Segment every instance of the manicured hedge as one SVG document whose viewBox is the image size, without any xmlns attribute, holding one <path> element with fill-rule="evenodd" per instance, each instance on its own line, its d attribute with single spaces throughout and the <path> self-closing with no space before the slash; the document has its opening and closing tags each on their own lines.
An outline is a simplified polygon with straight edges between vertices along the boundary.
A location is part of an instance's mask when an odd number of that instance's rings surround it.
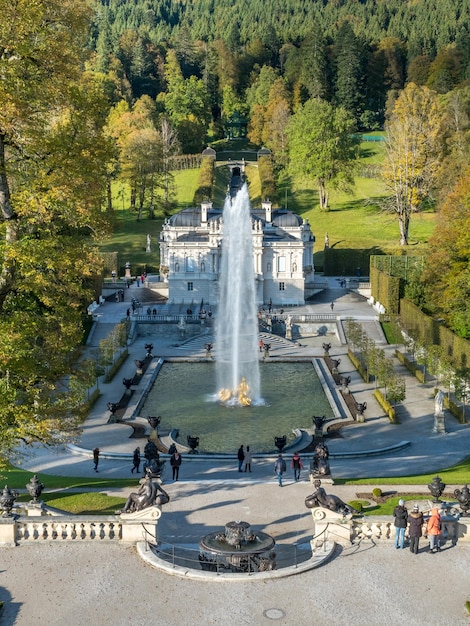
<svg viewBox="0 0 470 626">
<path fill-rule="evenodd" d="M 214 179 L 214 165 L 215 161 L 213 157 L 203 157 L 201 164 L 197 188 L 194 194 L 193 201 L 195 205 L 198 205 L 205 200 L 211 200 L 213 191 Z"/>
<path fill-rule="evenodd" d="M 395 355 L 402 365 L 404 365 L 411 374 L 415 376 L 420 383 L 425 383 L 425 375 L 423 371 L 419 367 L 419 366 L 412 362 L 402 353 L 398 350 L 395 350 Z"/>
<path fill-rule="evenodd" d="M 395 410 L 382 394 L 380 390 L 376 389 L 373 394 L 376 399 L 382 408 L 388 416 L 391 423 L 399 423 L 396 418 Z"/>
<path fill-rule="evenodd" d="M 278 204 L 277 192 L 273 167 L 271 156 L 260 156 L 258 159 L 258 169 L 261 187 L 261 196 L 262 200 L 270 200 L 274 206 Z"/>
<path fill-rule="evenodd" d="M 371 294 L 373 298 L 384 306 L 388 314 L 398 314 L 399 310 L 400 300 L 404 287 L 404 282 L 401 278 L 392 276 L 379 270 L 371 264 L 370 271 Z"/>
</svg>

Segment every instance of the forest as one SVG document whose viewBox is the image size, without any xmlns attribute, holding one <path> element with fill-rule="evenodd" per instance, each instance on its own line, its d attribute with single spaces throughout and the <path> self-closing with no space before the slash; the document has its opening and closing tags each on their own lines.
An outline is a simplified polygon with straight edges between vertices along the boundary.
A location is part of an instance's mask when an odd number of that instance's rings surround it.
<svg viewBox="0 0 470 626">
<path fill-rule="evenodd" d="M 359 128 L 376 128 L 384 123 L 388 97 L 411 81 L 445 94 L 470 76 L 470 8 L 466 0 L 421 0 L 406 3 L 401 0 L 381 1 L 297 1 L 247 2 L 243 0 L 200 1 L 194 2 L 105 0 L 97 8 L 89 45 L 97 54 L 97 66 L 106 71 L 112 70 L 122 80 L 121 94 L 135 99 L 146 93 L 154 98 L 167 89 L 164 66 L 168 49 L 174 50 L 184 78 L 192 76 L 203 81 L 209 100 L 213 122 L 230 112 L 224 88 L 230 88 L 232 97 L 240 99 L 246 111 L 252 104 L 253 85 L 263 68 L 269 67 L 284 80 L 294 107 L 310 97 L 320 97 L 345 107 L 353 113 Z"/>
</svg>

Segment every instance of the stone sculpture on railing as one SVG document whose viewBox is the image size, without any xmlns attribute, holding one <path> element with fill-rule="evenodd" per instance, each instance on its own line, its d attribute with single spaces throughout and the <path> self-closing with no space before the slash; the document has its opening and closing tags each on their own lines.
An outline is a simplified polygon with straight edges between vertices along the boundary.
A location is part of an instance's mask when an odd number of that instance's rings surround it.
<svg viewBox="0 0 470 626">
<path fill-rule="evenodd" d="M 158 449 L 156 445 L 153 441 L 149 440 L 144 449 L 144 456 L 146 460 L 144 461 L 143 468 L 144 473 L 151 478 L 159 478 L 161 479 L 165 462 L 160 460 Z"/>
<path fill-rule="evenodd" d="M 466 485 L 461 489 L 454 489 L 454 495 L 458 501 L 463 515 L 468 515 L 470 508 L 470 491 Z"/>
<path fill-rule="evenodd" d="M 151 476 L 147 475 L 139 481 L 140 487 L 137 492 L 131 492 L 122 510 L 117 513 L 134 513 L 155 505 L 162 505 L 168 503 L 170 498 L 167 492 L 159 485 L 151 481 Z"/>
<path fill-rule="evenodd" d="M 342 501 L 339 497 L 332 494 L 327 494 L 321 484 L 321 480 L 317 479 L 314 482 L 315 491 L 305 499 L 305 506 L 310 509 L 318 507 L 322 507 L 339 514 L 343 515 L 343 516 L 355 513 L 357 511 Z"/>
<path fill-rule="evenodd" d="M 312 476 L 325 476 L 330 475 L 329 456 L 329 450 L 326 444 L 321 441 L 315 446 L 314 455 L 310 465 L 310 472 Z"/>
</svg>

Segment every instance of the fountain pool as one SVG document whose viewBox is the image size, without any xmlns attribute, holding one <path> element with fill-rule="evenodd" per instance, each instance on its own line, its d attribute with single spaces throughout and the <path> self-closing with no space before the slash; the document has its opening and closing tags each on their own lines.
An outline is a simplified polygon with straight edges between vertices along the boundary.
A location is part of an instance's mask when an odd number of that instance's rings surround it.
<svg viewBox="0 0 470 626">
<path fill-rule="evenodd" d="M 235 406 L 223 406 L 217 401 L 216 386 L 216 363 L 165 362 L 141 410 L 141 415 L 162 415 L 161 428 L 178 429 L 180 441 L 186 445 L 187 435 L 199 436 L 200 440 L 199 451 L 207 453 L 219 453 L 234 454 L 241 444 L 249 445 L 254 453 L 267 453 L 276 451 L 273 437 L 287 435 L 287 446 L 294 441 L 293 428 L 312 429 L 312 415 L 324 415 L 330 419 L 334 414 L 311 362 L 278 362 L 260 363 L 260 373 L 262 393 L 265 405 L 245 407 Z"/>
</svg>

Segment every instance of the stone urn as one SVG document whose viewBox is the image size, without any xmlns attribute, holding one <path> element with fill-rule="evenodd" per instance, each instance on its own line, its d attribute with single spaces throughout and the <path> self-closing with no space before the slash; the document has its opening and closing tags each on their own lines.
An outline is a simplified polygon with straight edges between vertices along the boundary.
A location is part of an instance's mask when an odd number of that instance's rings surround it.
<svg viewBox="0 0 470 626">
<path fill-rule="evenodd" d="M 40 496 L 45 487 L 45 485 L 40 481 L 36 475 L 34 475 L 26 486 L 27 489 L 31 497 L 32 497 L 31 504 L 37 504 Z"/>
<path fill-rule="evenodd" d="M 433 500 L 434 503 L 440 503 L 440 497 L 444 491 L 446 486 L 445 484 L 439 476 L 435 476 L 432 481 L 428 486 L 428 490 L 429 489 L 434 499 Z"/>
<path fill-rule="evenodd" d="M 10 490 L 8 486 L 5 486 L 2 493 L 0 497 L 0 508 L 2 511 L 2 517 L 11 517 L 11 511 L 14 505 L 15 500 L 18 496 L 18 492 L 14 490 Z"/>
</svg>

